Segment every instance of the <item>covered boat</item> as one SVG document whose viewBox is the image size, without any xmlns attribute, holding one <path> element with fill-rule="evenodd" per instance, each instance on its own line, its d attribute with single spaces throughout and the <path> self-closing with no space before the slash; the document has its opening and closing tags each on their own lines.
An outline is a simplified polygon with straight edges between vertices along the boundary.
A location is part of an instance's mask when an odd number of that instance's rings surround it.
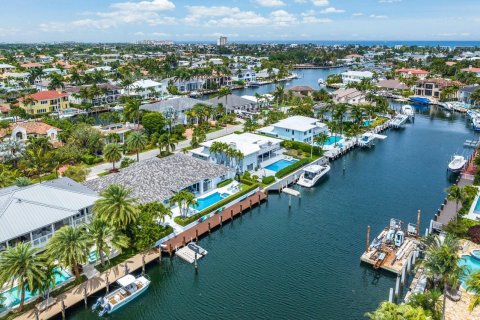
<svg viewBox="0 0 480 320">
<path fill-rule="evenodd" d="M 427 104 L 425 105 L 431 104 L 431 100 L 425 97 L 410 97 L 409 100 L 414 103 L 423 104 Z"/>
<path fill-rule="evenodd" d="M 464 167 L 467 161 L 463 156 L 459 155 L 454 155 L 448 165 L 448 170 L 452 172 L 457 172 L 461 171 Z"/>
<path fill-rule="evenodd" d="M 319 180 L 330 171 L 330 167 L 327 163 L 327 165 L 311 165 L 305 168 L 298 181 L 297 182 L 298 185 L 305 187 L 313 187 L 318 181 Z"/>
</svg>

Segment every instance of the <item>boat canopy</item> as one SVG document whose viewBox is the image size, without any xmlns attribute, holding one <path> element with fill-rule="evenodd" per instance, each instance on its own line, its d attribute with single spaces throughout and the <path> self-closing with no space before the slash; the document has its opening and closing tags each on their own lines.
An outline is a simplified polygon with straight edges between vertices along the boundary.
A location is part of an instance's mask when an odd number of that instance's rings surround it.
<svg viewBox="0 0 480 320">
<path fill-rule="evenodd" d="M 315 174 L 320 172 L 325 169 L 323 168 L 325 167 L 323 167 L 319 165 L 311 165 L 307 167 L 303 170 L 306 172 L 313 173 Z"/>
<path fill-rule="evenodd" d="M 125 287 L 135 282 L 136 278 L 132 275 L 129 274 L 117 280 L 117 282 L 120 286 Z"/>
</svg>

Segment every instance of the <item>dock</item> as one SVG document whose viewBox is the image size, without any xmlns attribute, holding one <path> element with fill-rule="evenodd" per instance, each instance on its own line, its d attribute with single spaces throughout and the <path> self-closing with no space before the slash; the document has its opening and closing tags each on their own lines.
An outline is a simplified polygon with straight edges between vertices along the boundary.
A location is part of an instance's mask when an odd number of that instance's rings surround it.
<svg viewBox="0 0 480 320">
<path fill-rule="evenodd" d="M 183 247 L 185 247 L 189 242 L 196 241 L 202 236 L 210 233 L 213 229 L 224 226 L 223 224 L 241 215 L 245 212 L 267 200 L 267 194 L 262 191 L 257 191 L 256 193 L 245 199 L 229 207 L 224 209 L 219 213 L 215 214 L 209 218 L 182 232 L 176 235 L 172 238 L 164 242 L 161 246 L 163 252 L 167 252 L 171 256 L 176 251 Z"/>
<path fill-rule="evenodd" d="M 195 250 L 190 249 L 190 247 L 186 246 L 176 251 L 175 254 L 177 256 L 189 263 L 192 264 L 196 261 L 194 260 L 198 260 L 204 257 L 207 253 L 203 254 L 199 254 L 194 251 Z"/>
<path fill-rule="evenodd" d="M 480 145 L 480 140 L 467 140 L 464 142 L 464 146 L 470 148 L 478 148 Z"/>
</svg>

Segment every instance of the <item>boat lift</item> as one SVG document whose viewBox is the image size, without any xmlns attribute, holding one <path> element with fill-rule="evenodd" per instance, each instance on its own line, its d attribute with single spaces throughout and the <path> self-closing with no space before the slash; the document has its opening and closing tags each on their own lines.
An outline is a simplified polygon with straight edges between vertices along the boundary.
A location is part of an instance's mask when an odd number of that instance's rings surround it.
<svg viewBox="0 0 480 320">
<path fill-rule="evenodd" d="M 301 196 L 300 192 L 296 190 L 286 187 L 282 189 L 282 193 L 283 192 L 289 195 L 289 208 L 291 208 L 291 197 L 294 196 L 300 198 Z"/>
</svg>

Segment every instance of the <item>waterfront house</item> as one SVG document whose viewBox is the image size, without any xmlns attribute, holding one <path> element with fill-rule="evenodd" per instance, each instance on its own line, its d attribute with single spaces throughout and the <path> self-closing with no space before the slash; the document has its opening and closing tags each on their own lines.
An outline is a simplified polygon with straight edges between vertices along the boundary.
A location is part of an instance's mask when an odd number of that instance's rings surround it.
<svg viewBox="0 0 480 320">
<path fill-rule="evenodd" d="M 314 89 L 309 86 L 293 86 L 295 87 L 288 88 L 287 91 L 290 91 L 299 96 L 312 96 Z"/>
<path fill-rule="evenodd" d="M 395 70 L 395 74 L 396 73 L 404 78 L 411 78 L 415 77 L 418 79 L 422 80 L 426 78 L 428 76 L 429 72 L 424 70 L 419 69 L 407 68 L 403 68 Z"/>
<path fill-rule="evenodd" d="M 25 121 L 23 122 L 19 122 L 11 123 L 7 129 L 0 129 L 0 139 L 7 138 L 23 141 L 27 141 L 29 137 L 47 137 L 52 144 L 58 142 L 58 134 L 61 130 L 55 127 L 39 121 Z"/>
<path fill-rule="evenodd" d="M 279 155 L 281 150 L 280 143 L 283 140 L 250 133 L 244 133 L 240 134 L 232 134 L 201 143 L 201 147 L 194 149 L 190 151 L 193 157 L 227 166 L 240 172 L 251 171 L 256 170 L 261 164 L 263 162 Z M 243 158 L 241 159 L 230 161 L 228 155 L 223 152 L 218 153 L 213 153 L 209 150 L 214 142 L 226 143 L 231 149 L 242 152 Z"/>
<path fill-rule="evenodd" d="M 43 64 L 34 62 L 29 62 L 20 65 L 21 67 L 26 69 L 27 70 L 34 69 L 39 68 L 37 69 L 41 69 L 45 66 Z"/>
<path fill-rule="evenodd" d="M 101 93 L 96 95 L 92 99 L 83 97 L 79 94 L 82 88 L 88 88 L 92 85 L 77 86 L 67 87 L 63 90 L 69 94 L 69 102 L 79 105 L 83 103 L 89 103 L 95 106 L 117 103 L 119 98 L 121 95 L 121 88 L 115 85 L 108 83 L 98 84 L 97 86 L 100 90 Z"/>
<path fill-rule="evenodd" d="M 144 127 L 141 127 L 143 126 L 137 124 L 135 125 L 128 122 L 124 123 L 115 123 L 102 126 L 94 126 L 93 128 L 97 129 L 103 136 L 107 138 L 108 143 L 117 142 L 115 141 L 109 141 L 109 137 L 112 133 L 118 136 L 118 143 L 123 144 L 125 143 L 127 133 L 133 130 L 139 130 Z"/>
<path fill-rule="evenodd" d="M 259 106 L 258 102 L 243 98 L 239 96 L 233 94 L 229 94 L 229 95 L 221 97 L 215 97 L 207 101 L 213 105 L 217 105 L 221 104 L 225 109 L 226 107 L 227 112 L 234 112 L 238 114 L 253 114 L 259 112 Z"/>
<path fill-rule="evenodd" d="M 0 189 L 0 251 L 15 245 L 20 242 L 30 242 L 34 248 L 43 248 L 56 231 L 66 225 L 77 226 L 89 221 L 92 215 L 92 208 L 98 197 L 95 192 L 68 178 L 64 177 L 57 179 L 24 187 L 14 186 Z"/>
<path fill-rule="evenodd" d="M 28 96 L 19 98 L 19 107 L 25 110 L 28 114 L 33 115 L 45 114 L 58 111 L 67 109 L 69 107 L 69 103 L 68 98 L 69 94 L 65 92 L 52 90 L 42 91 L 32 94 Z M 28 101 L 30 97 L 32 101 Z"/>
<path fill-rule="evenodd" d="M 189 121 L 195 124 L 197 123 L 197 119 L 188 119 L 186 112 L 192 109 L 195 105 L 199 104 L 203 104 L 213 106 L 210 102 L 196 99 L 185 96 L 181 96 L 175 97 L 153 103 L 148 104 L 144 104 L 140 106 L 140 110 L 144 110 L 154 112 L 158 112 L 162 113 L 166 117 L 173 117 L 173 123 L 186 125 Z"/>
<path fill-rule="evenodd" d="M 366 97 L 365 93 L 354 88 L 348 88 L 344 89 L 339 89 L 333 92 L 332 94 L 332 98 L 335 103 L 345 103 L 355 105 L 361 104 L 365 104 L 366 102 Z"/>
<path fill-rule="evenodd" d="M 12 65 L 3 63 L 0 63 L 0 74 L 2 74 L 6 72 L 10 72 L 16 69 L 16 67 Z"/>
<path fill-rule="evenodd" d="M 441 96 L 442 91 L 447 88 L 454 86 L 459 87 L 463 85 L 457 81 L 453 81 L 445 79 L 441 79 L 435 78 L 437 79 L 430 79 L 420 80 L 416 82 L 414 93 L 418 96 L 429 97 L 439 100 Z M 453 93 L 450 97 L 457 98 L 458 96 L 458 91 Z"/>
<path fill-rule="evenodd" d="M 254 70 L 250 69 L 236 69 L 231 70 L 232 75 L 231 78 L 232 81 L 236 81 L 255 82 L 256 80 L 256 74 Z"/>
<path fill-rule="evenodd" d="M 326 124 L 322 123 L 317 119 L 303 116 L 293 116 L 282 120 L 269 126 L 258 129 L 257 132 L 282 139 L 287 140 L 309 143 L 313 143 L 313 138 L 322 133 L 327 133 L 328 131 Z"/>
<path fill-rule="evenodd" d="M 100 192 L 112 184 L 118 184 L 132 190 L 132 197 L 137 198 L 140 203 L 147 203 L 155 201 L 159 201 L 167 205 L 171 197 L 177 192 L 183 190 L 187 190 L 199 196 L 216 188 L 217 184 L 222 181 L 234 177 L 234 171 L 224 166 L 195 158 L 189 155 L 179 153 L 163 158 L 153 158 L 135 163 L 117 173 L 110 174 L 102 177 L 85 182 L 86 186 L 98 192 Z"/>
<path fill-rule="evenodd" d="M 369 71 L 348 71 L 341 73 L 342 78 L 342 82 L 345 84 L 355 83 L 359 83 L 364 79 L 372 79 L 373 75 L 373 73 Z"/>
<path fill-rule="evenodd" d="M 86 75 L 87 74 L 98 72 L 110 73 L 112 71 L 112 67 L 108 66 L 96 66 L 98 67 L 93 67 L 86 70 L 85 71 Z"/>
<path fill-rule="evenodd" d="M 461 72 L 466 72 L 473 73 L 478 77 L 480 77 L 480 68 L 477 68 L 470 66 L 467 68 L 461 69 Z"/>
<path fill-rule="evenodd" d="M 408 89 L 408 88 L 404 83 L 399 81 L 399 80 L 392 79 L 390 80 L 382 80 L 377 83 L 376 86 L 384 90 L 391 91 L 400 91 Z"/>
<path fill-rule="evenodd" d="M 42 75 L 40 75 L 44 78 L 49 76 L 55 73 L 59 75 L 65 75 L 65 71 L 61 70 L 62 69 L 51 67 L 53 68 L 44 68 L 42 71 Z"/>
<path fill-rule="evenodd" d="M 459 101 L 460 101 L 467 104 L 473 105 L 475 103 L 474 102 L 471 98 L 472 93 L 477 91 L 480 90 L 480 87 L 477 83 L 476 85 L 466 86 L 460 89 L 459 92 Z"/>
<path fill-rule="evenodd" d="M 147 99 L 154 98 L 158 96 L 164 96 L 168 95 L 168 92 L 166 83 L 154 81 L 149 79 L 140 80 L 136 81 L 124 89 L 122 93 L 127 95 L 134 96 L 139 96 L 143 99 Z"/>
</svg>

